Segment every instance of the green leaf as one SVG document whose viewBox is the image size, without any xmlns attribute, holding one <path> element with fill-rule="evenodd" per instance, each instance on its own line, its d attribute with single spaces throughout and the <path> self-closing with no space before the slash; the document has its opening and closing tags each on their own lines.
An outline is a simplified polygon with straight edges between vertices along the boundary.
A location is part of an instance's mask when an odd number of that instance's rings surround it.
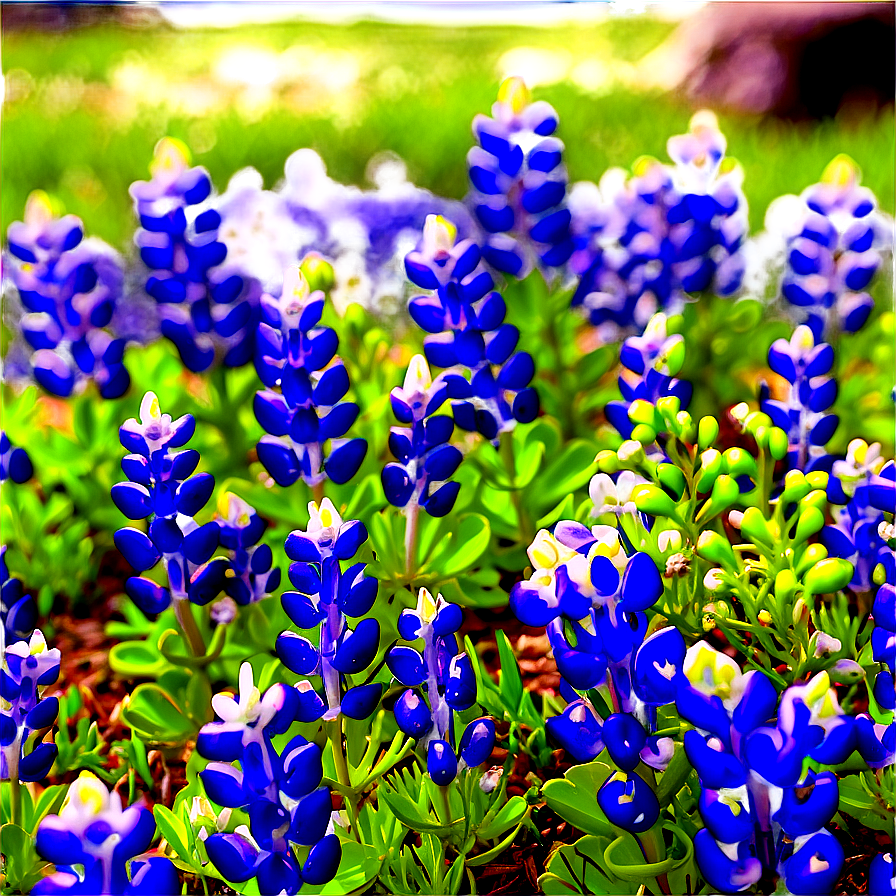
<svg viewBox="0 0 896 896">
<path fill-rule="evenodd" d="M 612 878 L 605 869 L 603 857 L 609 838 L 589 835 L 581 838 L 573 844 L 564 846 L 552 853 L 547 865 L 547 872 L 539 877 L 538 882 L 546 896 L 566 896 L 571 893 L 594 894 L 598 896 L 629 896 L 638 892 L 637 884 Z"/>
<path fill-rule="evenodd" d="M 42 791 L 35 804 L 33 809 L 31 825 L 32 832 L 36 835 L 37 828 L 40 822 L 46 815 L 58 813 L 68 789 L 67 785 L 59 784 L 48 786 Z"/>
<path fill-rule="evenodd" d="M 383 779 L 378 788 L 377 793 L 378 799 L 382 800 L 399 820 L 412 830 L 425 833 L 430 833 L 445 836 L 451 831 L 462 825 L 462 822 L 455 822 L 449 826 L 433 822 L 432 817 L 428 813 L 424 814 L 413 800 L 393 787 L 394 779 Z"/>
<path fill-rule="evenodd" d="M 522 821 L 528 808 L 526 801 L 522 796 L 516 795 L 511 798 L 498 812 L 489 824 L 481 827 L 475 832 L 480 839 L 487 840 L 496 839 Z"/>
<path fill-rule="evenodd" d="M 379 873 L 381 860 L 376 847 L 345 838 L 342 842 L 342 855 L 336 876 L 329 882 L 321 886 L 313 886 L 304 882 L 301 890 L 302 894 L 310 894 L 324 896 L 350 896 L 350 894 L 364 892 Z"/>
<path fill-rule="evenodd" d="M 434 575 L 440 580 L 456 577 L 476 564 L 488 547 L 491 534 L 487 519 L 483 515 L 470 513 L 460 518 L 449 538 L 437 543 L 421 568 L 420 573 Z"/>
<path fill-rule="evenodd" d="M 138 686 L 126 700 L 122 708 L 121 715 L 122 721 L 137 732 L 144 739 L 152 743 L 168 743 L 181 744 L 196 734 L 197 726 L 185 716 L 171 695 L 156 683 L 145 683 Z"/>
<path fill-rule="evenodd" d="M 501 669 L 500 682 L 499 682 L 501 693 L 509 707 L 515 711 L 519 710 L 524 690 L 520 670 L 512 648 L 504 632 L 499 629 L 496 633 L 496 640 L 499 654 Z"/>
<path fill-rule="evenodd" d="M 158 651 L 142 641 L 125 641 L 113 645 L 109 654 L 109 660 L 111 668 L 120 675 L 127 678 L 156 677 L 162 674 L 169 665 L 161 656 Z"/>
<path fill-rule="evenodd" d="M 157 804 L 153 807 L 153 814 L 160 833 L 183 861 L 192 865 L 194 861 L 188 845 L 189 841 L 188 831 L 181 820 L 169 809 L 165 805 Z"/>
<path fill-rule="evenodd" d="M 597 792 L 615 769 L 598 759 L 589 763 L 572 767 L 565 773 L 563 778 L 549 781 L 542 787 L 542 794 L 551 809 L 572 825 L 586 833 L 616 838 L 615 831 L 599 806 L 596 798 Z"/>
</svg>

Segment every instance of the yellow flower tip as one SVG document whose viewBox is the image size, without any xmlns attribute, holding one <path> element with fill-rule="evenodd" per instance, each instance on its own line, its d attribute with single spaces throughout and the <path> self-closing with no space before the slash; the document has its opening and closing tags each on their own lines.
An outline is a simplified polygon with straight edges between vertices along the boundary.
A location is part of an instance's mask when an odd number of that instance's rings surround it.
<svg viewBox="0 0 896 896">
<path fill-rule="evenodd" d="M 310 288 L 307 280 L 299 265 L 291 265 L 284 270 L 283 287 L 280 303 L 281 308 L 284 313 L 294 315 L 301 312 L 310 294 Z"/>
<path fill-rule="evenodd" d="M 456 242 L 457 228 L 451 221 L 440 215 L 427 215 L 424 225 L 423 238 L 423 244 L 427 253 L 437 254 L 450 252 Z"/>
<path fill-rule="evenodd" d="M 838 154 L 825 168 L 821 178 L 821 182 L 840 187 L 850 186 L 858 181 L 859 175 L 858 167 L 852 158 L 845 154 Z"/>
<path fill-rule="evenodd" d="M 430 369 L 425 357 L 417 353 L 412 359 L 408 367 L 404 382 L 404 390 L 410 392 L 423 392 L 429 389 L 432 384 L 432 378 Z"/>
<path fill-rule="evenodd" d="M 768 610 L 764 609 L 758 613 L 758 618 L 761 624 L 766 625 L 771 624 L 772 620 L 772 616 Z"/>
<path fill-rule="evenodd" d="M 156 144 L 153 161 L 150 165 L 150 171 L 152 175 L 163 174 L 176 175 L 186 169 L 190 162 L 190 152 L 187 146 L 180 139 L 169 137 L 164 137 Z"/>
<path fill-rule="evenodd" d="M 431 592 L 425 588 L 421 588 L 418 597 L 418 612 L 423 623 L 426 624 L 430 623 L 435 619 L 437 606 L 437 600 L 433 598 Z"/>
<path fill-rule="evenodd" d="M 719 126 L 718 119 L 714 112 L 705 109 L 697 112 L 692 116 L 689 126 L 690 131 L 695 134 L 701 131 L 719 131 Z"/>
<path fill-rule="evenodd" d="M 33 225 L 42 225 L 47 223 L 52 220 L 54 216 L 52 199 L 44 190 L 36 190 L 31 192 L 26 202 L 24 218 L 26 224 Z"/>
<path fill-rule="evenodd" d="M 498 101 L 509 107 L 514 114 L 520 114 L 531 101 L 531 94 L 523 79 L 518 76 L 512 76 L 505 79 L 498 89 Z"/>
<path fill-rule="evenodd" d="M 635 177 L 642 177 L 649 173 L 651 169 L 661 164 L 655 157 L 645 155 L 637 158 L 632 167 L 632 172 Z"/>
<path fill-rule="evenodd" d="M 71 786 L 62 809 L 66 807 L 71 800 L 75 800 L 85 807 L 94 815 L 98 815 L 108 806 L 109 792 L 97 776 L 85 769 Z"/>
</svg>

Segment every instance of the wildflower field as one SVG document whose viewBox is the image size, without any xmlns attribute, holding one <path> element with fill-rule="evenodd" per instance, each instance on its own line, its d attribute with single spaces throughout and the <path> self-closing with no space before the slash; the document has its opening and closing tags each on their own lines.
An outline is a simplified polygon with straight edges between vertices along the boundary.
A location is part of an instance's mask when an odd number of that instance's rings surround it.
<svg viewBox="0 0 896 896">
<path fill-rule="evenodd" d="M 2 672 L 0 676 L 0 843 L 3 894 L 711 894 L 894 894 L 896 594 L 893 253 L 894 109 L 846 108 L 833 119 L 796 121 L 697 108 L 648 86 L 649 60 L 675 26 L 643 15 L 546 28 L 285 22 L 224 30 L 182 29 L 141 16 L 65 30 L 4 29 L 2 332 Z"/>
</svg>

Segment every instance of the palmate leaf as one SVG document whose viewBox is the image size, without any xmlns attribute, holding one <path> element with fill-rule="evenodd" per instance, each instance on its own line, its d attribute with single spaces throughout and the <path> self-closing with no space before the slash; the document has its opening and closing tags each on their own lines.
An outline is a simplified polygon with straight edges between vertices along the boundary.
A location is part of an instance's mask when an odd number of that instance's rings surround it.
<svg viewBox="0 0 896 896">
<path fill-rule="evenodd" d="M 596 795 L 600 788 L 615 769 L 600 760 L 595 760 L 589 763 L 572 767 L 565 773 L 563 778 L 549 781 L 542 787 L 542 795 L 553 811 L 566 821 L 583 832 L 597 836 L 615 837 L 614 829 L 597 803 Z"/>
<path fill-rule="evenodd" d="M 639 885 L 630 881 L 613 880 L 603 868 L 603 856 L 605 848 L 611 841 L 608 837 L 587 835 L 570 845 L 563 846 L 552 854 L 547 863 L 547 871 L 539 877 L 538 884 L 547 896 L 575 893 L 605 896 L 627 896 L 638 892 Z"/>
</svg>

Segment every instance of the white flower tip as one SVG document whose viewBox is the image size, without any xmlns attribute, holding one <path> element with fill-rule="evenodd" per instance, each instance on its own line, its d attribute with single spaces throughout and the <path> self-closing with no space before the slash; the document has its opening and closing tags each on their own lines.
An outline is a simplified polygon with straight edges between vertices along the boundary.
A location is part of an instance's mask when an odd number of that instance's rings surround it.
<svg viewBox="0 0 896 896">
<path fill-rule="evenodd" d="M 455 225 L 441 215 L 428 215 L 425 220 L 423 232 L 423 243 L 424 253 L 428 255 L 450 252 L 454 245 L 457 233 L 457 229 Z"/>
<path fill-rule="evenodd" d="M 417 353 L 412 359 L 408 367 L 404 381 L 403 388 L 406 393 L 415 393 L 424 392 L 430 388 L 432 384 L 432 378 L 430 369 L 425 357 Z"/>
</svg>

